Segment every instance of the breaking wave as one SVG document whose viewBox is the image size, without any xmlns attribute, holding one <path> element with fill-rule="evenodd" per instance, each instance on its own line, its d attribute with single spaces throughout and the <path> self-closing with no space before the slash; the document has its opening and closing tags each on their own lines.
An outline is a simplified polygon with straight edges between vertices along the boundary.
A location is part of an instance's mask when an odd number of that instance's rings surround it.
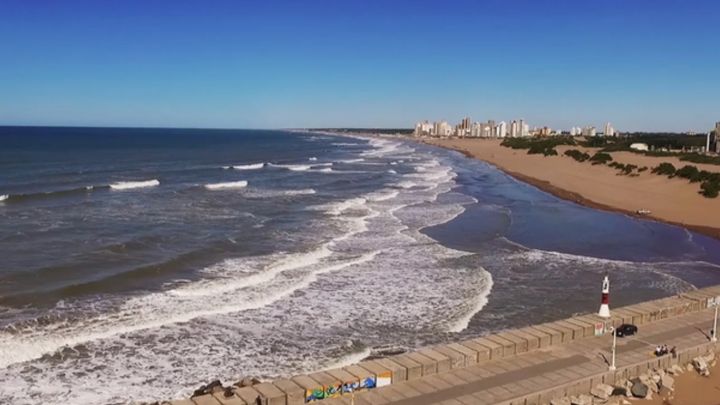
<svg viewBox="0 0 720 405">
<path fill-rule="evenodd" d="M 206 184 L 204 187 L 209 190 L 216 190 L 233 189 L 244 188 L 248 186 L 248 182 L 244 180 L 240 180 L 242 181 L 228 182 L 210 184 Z"/>
<path fill-rule="evenodd" d="M 225 166 L 226 169 L 243 170 L 255 170 L 262 169 L 265 165 L 265 163 L 254 163 L 256 164 L 237 165 L 229 166 Z"/>
<path fill-rule="evenodd" d="M 157 186 L 161 183 L 156 179 L 150 179 L 152 180 L 138 181 L 130 181 L 113 183 L 108 186 L 114 190 L 125 190 L 139 188 L 144 188 Z"/>
</svg>

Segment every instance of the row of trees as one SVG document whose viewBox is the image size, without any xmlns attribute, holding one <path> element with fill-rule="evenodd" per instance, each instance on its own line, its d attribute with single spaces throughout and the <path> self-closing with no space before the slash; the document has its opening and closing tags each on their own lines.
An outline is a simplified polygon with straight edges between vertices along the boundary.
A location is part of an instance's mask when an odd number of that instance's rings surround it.
<svg viewBox="0 0 720 405">
<path fill-rule="evenodd" d="M 691 165 L 686 165 L 679 169 L 676 169 L 675 166 L 670 163 L 664 162 L 652 169 L 652 173 L 669 176 L 669 178 L 676 177 L 684 178 L 693 183 L 701 182 L 700 189 L 700 194 L 709 198 L 716 198 L 720 192 L 720 173 L 710 172 L 704 170 L 700 170 L 696 167 Z"/>
</svg>

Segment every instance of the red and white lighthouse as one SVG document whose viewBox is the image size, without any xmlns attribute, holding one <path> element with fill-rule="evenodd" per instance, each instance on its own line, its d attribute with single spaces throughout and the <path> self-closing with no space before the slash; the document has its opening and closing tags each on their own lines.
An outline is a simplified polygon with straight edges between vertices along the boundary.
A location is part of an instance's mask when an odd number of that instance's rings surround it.
<svg viewBox="0 0 720 405">
<path fill-rule="evenodd" d="M 608 276 L 605 276 L 602 285 L 602 292 L 601 305 L 599 310 L 598 315 L 603 318 L 610 318 L 609 299 L 609 281 Z"/>
</svg>

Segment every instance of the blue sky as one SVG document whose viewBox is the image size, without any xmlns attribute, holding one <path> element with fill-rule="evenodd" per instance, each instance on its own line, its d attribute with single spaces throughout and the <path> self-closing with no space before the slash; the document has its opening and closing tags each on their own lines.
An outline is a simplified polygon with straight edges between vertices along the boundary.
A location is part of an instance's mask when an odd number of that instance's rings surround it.
<svg viewBox="0 0 720 405">
<path fill-rule="evenodd" d="M 613 124 L 620 130 L 708 130 L 720 116 L 720 1 L 613 0 L 379 1 L 321 0 L 289 1 L 82 1 L 0 0 L 0 125 L 72 125 L 261 128 L 328 126 L 409 127 L 422 118 L 457 121 L 467 114 L 476 120 L 525 118 L 531 125 L 560 127 Z"/>
</svg>

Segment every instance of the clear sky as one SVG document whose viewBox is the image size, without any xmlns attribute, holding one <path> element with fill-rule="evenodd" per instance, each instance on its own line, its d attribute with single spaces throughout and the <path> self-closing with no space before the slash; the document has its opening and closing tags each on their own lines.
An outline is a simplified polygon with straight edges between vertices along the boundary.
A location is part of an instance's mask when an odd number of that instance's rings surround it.
<svg viewBox="0 0 720 405">
<path fill-rule="evenodd" d="M 405 1 L 398 0 L 188 1 L 84 1 L 0 0 L 0 125 L 74 125 L 263 128 L 333 126 L 384 127 L 410 127 L 419 119 L 444 119 L 455 122 L 467 114 L 475 120 L 525 118 L 531 125 L 560 127 L 613 124 L 620 130 L 707 130 L 720 120 L 720 1 L 616 0 L 588 1 L 583 0 Z"/>
</svg>

